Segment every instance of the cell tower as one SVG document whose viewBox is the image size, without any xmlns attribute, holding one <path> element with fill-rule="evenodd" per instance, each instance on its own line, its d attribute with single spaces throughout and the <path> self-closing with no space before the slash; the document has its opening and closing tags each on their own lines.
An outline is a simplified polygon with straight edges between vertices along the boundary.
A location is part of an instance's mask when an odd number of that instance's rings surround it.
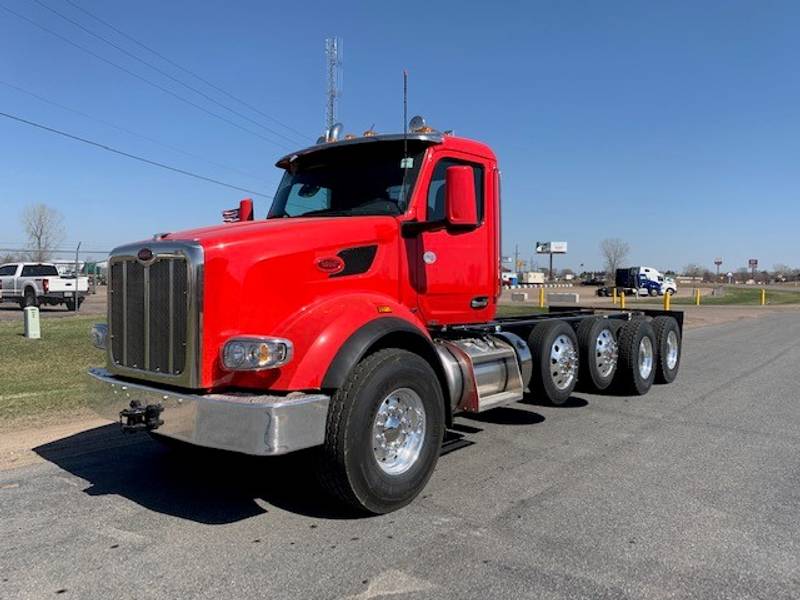
<svg viewBox="0 0 800 600">
<path fill-rule="evenodd" d="M 337 121 L 338 99 L 342 92 L 342 42 L 341 38 L 332 37 L 325 40 L 327 86 L 326 93 L 327 97 L 326 108 L 326 131 L 331 131 L 333 126 Z"/>
</svg>

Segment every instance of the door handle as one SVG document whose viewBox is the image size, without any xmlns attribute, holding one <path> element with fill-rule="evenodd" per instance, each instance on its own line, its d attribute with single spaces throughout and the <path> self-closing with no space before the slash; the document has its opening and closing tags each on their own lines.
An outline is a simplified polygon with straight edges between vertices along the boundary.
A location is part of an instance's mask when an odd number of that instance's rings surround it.
<svg viewBox="0 0 800 600">
<path fill-rule="evenodd" d="M 486 296 L 479 296 L 472 299 L 470 304 L 472 309 L 481 309 L 487 307 L 490 299 Z"/>
</svg>

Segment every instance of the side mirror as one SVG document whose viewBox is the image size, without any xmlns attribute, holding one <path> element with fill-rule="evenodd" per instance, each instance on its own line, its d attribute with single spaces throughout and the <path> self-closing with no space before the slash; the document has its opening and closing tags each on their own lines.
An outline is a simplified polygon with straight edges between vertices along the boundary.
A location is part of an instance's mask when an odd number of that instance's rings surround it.
<svg viewBox="0 0 800 600">
<path fill-rule="evenodd" d="M 451 166 L 446 169 L 446 187 L 445 210 L 447 224 L 458 227 L 476 227 L 478 223 L 476 200 L 476 194 L 474 183 L 473 168 L 466 166 Z"/>
<path fill-rule="evenodd" d="M 226 223 L 242 221 L 248 221 L 253 220 L 253 200 L 248 198 L 248 199 L 241 200 L 238 208 L 225 210 L 222 212 L 223 220 Z"/>
</svg>

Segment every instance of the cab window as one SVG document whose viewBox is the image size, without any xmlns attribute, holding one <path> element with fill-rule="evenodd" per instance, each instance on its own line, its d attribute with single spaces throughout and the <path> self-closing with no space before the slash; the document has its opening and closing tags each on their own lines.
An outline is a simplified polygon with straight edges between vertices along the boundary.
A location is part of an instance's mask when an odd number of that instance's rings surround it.
<svg viewBox="0 0 800 600">
<path fill-rule="evenodd" d="M 17 265 L 7 265 L 0 267 L 0 276 L 12 276 L 16 273 Z"/>
<path fill-rule="evenodd" d="M 478 222 L 482 222 L 484 214 L 484 170 L 481 165 L 451 158 L 443 158 L 436 165 L 429 186 L 427 201 L 427 221 L 436 221 L 443 220 L 445 216 L 446 170 L 452 166 L 468 166 L 472 168 L 476 198 Z"/>
<path fill-rule="evenodd" d="M 58 272 L 55 266 L 49 265 L 25 265 L 22 270 L 21 277 L 35 277 L 58 276 Z"/>
</svg>

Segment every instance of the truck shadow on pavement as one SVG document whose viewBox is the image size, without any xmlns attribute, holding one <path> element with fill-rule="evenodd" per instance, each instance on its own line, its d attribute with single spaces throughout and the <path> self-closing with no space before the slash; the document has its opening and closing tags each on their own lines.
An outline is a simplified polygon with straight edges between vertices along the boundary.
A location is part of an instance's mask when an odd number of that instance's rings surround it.
<svg viewBox="0 0 800 600">
<path fill-rule="evenodd" d="M 324 494 L 315 479 L 313 450 L 277 457 L 256 457 L 192 447 L 170 448 L 143 434 L 123 434 L 115 423 L 83 432 L 34 448 L 41 457 L 90 484 L 83 491 L 90 496 L 119 495 L 149 510 L 204 524 L 228 524 L 270 512 L 270 505 L 291 512 L 314 517 L 332 519 L 348 519 L 363 516 L 338 505 Z"/>
<path fill-rule="evenodd" d="M 33 448 L 39 456 L 88 483 L 83 492 L 91 496 L 119 495 L 149 510 L 199 523 L 213 525 L 233 523 L 270 512 L 273 507 L 301 515 L 327 519 L 352 519 L 366 516 L 340 505 L 324 493 L 315 477 L 315 449 L 277 457 L 256 457 L 177 444 L 172 448 L 144 434 L 123 434 L 117 424 L 108 424 Z M 445 455 L 475 444 L 467 436 L 482 429 L 463 426 L 446 432 L 441 454 Z"/>
<path fill-rule="evenodd" d="M 522 403 L 527 405 L 553 408 L 580 408 L 585 407 L 589 404 L 585 399 L 575 396 L 570 396 L 566 401 L 566 402 L 560 405 L 555 405 L 550 403 L 546 400 L 537 398 L 530 394 L 526 394 L 522 401 Z"/>
</svg>

